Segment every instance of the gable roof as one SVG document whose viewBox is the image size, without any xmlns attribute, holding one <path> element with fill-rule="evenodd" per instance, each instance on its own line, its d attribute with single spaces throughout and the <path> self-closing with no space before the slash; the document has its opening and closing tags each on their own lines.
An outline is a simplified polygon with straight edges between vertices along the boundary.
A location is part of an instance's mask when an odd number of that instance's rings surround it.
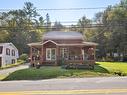
<svg viewBox="0 0 127 95">
<path fill-rule="evenodd" d="M 76 39 L 84 40 L 83 35 L 79 32 L 69 31 L 71 32 L 57 31 L 52 31 L 45 33 L 43 36 L 43 40 L 50 40 L 59 39 L 57 40 L 61 39 L 65 39 L 68 40 L 69 39 L 74 40 L 74 39 L 78 40 Z"/>
<path fill-rule="evenodd" d="M 58 44 L 54 41 L 50 40 L 47 41 L 46 41 L 43 43 L 41 44 L 43 45 L 49 42 L 51 42 L 55 44 L 56 45 Z"/>
<path fill-rule="evenodd" d="M 7 45 L 11 46 L 17 50 L 18 50 L 14 45 L 13 43 L 0 43 L 0 46 L 7 46 Z"/>
</svg>

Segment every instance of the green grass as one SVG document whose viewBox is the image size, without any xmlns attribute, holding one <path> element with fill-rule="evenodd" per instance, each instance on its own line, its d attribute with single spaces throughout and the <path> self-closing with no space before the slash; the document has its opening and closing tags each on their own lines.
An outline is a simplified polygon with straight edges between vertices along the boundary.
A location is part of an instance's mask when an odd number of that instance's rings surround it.
<svg viewBox="0 0 127 95">
<path fill-rule="evenodd" d="M 5 75 L 0 75 L 0 80 L 2 80 L 6 78 L 8 76 L 4 74 Z"/>
<path fill-rule="evenodd" d="M 97 65 L 95 65 L 95 69 L 93 70 L 86 70 L 68 69 L 70 70 L 63 69 L 60 67 L 51 67 L 53 66 L 41 67 L 40 69 L 32 68 L 24 69 L 16 71 L 10 74 L 10 75 L 3 79 L 4 80 L 38 80 L 43 79 L 58 78 L 74 77 L 90 77 L 105 76 L 114 76 L 114 72 L 117 71 L 119 71 L 126 74 L 123 75 L 127 75 L 127 63 L 119 62 L 120 63 L 114 62 L 115 63 L 111 62 L 97 62 Z"/>
<path fill-rule="evenodd" d="M 19 70 L 12 73 L 10 75 L 3 80 L 34 80 L 45 79 L 56 78 L 60 77 L 58 78 L 73 77 L 88 77 L 103 76 L 109 76 L 109 75 L 106 70 L 100 67 L 101 66 L 97 66 L 96 65 L 95 70 L 79 70 L 71 69 L 67 70 L 65 69 L 61 69 L 61 67 L 41 67 L 40 69 L 32 68 Z M 101 70 L 96 70 L 99 69 Z M 102 71 L 103 73 L 100 72 Z"/>
<path fill-rule="evenodd" d="M 120 72 L 124 74 L 125 75 L 127 75 L 127 62 L 97 62 L 97 64 L 103 68 L 107 69 L 107 70 L 109 73 Z"/>
</svg>

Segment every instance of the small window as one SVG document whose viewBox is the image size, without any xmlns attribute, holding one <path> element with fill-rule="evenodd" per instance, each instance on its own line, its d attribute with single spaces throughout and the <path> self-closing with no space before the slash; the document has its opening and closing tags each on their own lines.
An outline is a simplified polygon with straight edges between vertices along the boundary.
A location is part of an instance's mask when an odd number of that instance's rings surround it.
<svg viewBox="0 0 127 95">
<path fill-rule="evenodd" d="M 0 46 L 0 54 L 2 54 L 3 46 Z"/>
<path fill-rule="evenodd" d="M 15 50 L 12 50 L 12 56 L 15 56 Z"/>
<path fill-rule="evenodd" d="M 14 64 L 16 62 L 15 59 L 12 59 L 12 64 Z"/>
<path fill-rule="evenodd" d="M 10 49 L 8 48 L 6 48 L 6 55 L 10 55 Z"/>
</svg>

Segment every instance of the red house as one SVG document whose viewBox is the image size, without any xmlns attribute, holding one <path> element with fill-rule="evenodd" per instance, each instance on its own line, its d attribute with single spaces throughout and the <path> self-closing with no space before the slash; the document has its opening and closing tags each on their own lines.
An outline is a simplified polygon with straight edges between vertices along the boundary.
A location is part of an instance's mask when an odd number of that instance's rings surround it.
<svg viewBox="0 0 127 95">
<path fill-rule="evenodd" d="M 38 64 L 38 63 L 42 65 L 59 65 L 64 63 L 65 64 L 73 63 L 80 64 L 85 64 L 94 65 L 95 61 L 95 49 L 97 44 L 92 42 L 87 42 L 84 39 L 82 34 L 78 32 L 68 32 L 56 31 L 52 31 L 44 34 L 43 37 L 42 42 L 35 43 L 31 43 L 27 45 L 30 47 L 30 56 L 31 64 L 34 65 Z"/>
</svg>

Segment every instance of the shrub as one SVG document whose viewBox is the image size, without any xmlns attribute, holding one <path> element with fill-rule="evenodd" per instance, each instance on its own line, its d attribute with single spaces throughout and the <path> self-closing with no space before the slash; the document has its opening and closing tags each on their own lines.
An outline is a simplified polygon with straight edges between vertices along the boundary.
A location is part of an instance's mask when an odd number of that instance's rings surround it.
<svg viewBox="0 0 127 95">
<path fill-rule="evenodd" d="M 27 61 L 28 59 L 28 55 L 27 54 L 24 54 L 20 55 L 19 59 L 22 60 Z"/>
<path fill-rule="evenodd" d="M 126 54 L 123 58 L 123 62 L 127 62 L 127 56 Z"/>
</svg>

